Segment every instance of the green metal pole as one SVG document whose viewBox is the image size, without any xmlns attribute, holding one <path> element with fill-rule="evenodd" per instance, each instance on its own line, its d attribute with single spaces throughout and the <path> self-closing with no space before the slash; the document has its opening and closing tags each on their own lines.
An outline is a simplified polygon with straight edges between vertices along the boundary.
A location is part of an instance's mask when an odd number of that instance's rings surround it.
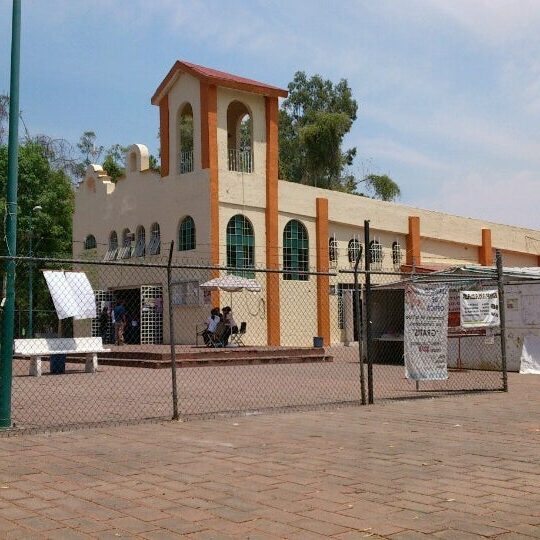
<svg viewBox="0 0 540 540">
<path fill-rule="evenodd" d="M 11 62 L 9 124 L 8 155 L 8 174 L 6 196 L 6 217 L 5 222 L 6 244 L 6 255 L 11 256 L 16 256 L 17 199 L 18 167 L 18 135 L 19 99 L 20 38 L 21 28 L 21 0 L 13 0 Z M 0 360 L 0 428 L 11 428 L 12 361 L 13 347 L 15 295 L 15 261 L 8 259 L 5 264 L 6 282 L 6 298 L 2 320 L 2 326 Z"/>
<path fill-rule="evenodd" d="M 28 308 L 29 312 L 28 317 L 28 338 L 33 338 L 33 264 L 30 259 L 28 266 L 29 277 L 28 288 Z M 32 248 L 33 235 L 32 220 L 32 212 L 30 215 L 29 238 L 29 258 L 31 259 L 33 255 Z"/>
</svg>

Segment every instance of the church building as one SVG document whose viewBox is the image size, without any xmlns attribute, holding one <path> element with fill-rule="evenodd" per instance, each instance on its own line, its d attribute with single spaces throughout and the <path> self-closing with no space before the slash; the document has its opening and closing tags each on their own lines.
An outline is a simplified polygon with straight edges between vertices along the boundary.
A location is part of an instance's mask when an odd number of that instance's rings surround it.
<svg viewBox="0 0 540 540">
<path fill-rule="evenodd" d="M 161 167 L 159 172 L 150 168 L 148 148 L 141 144 L 132 144 L 127 153 L 125 175 L 114 184 L 99 165 L 91 165 L 77 190 L 73 226 L 73 257 L 136 262 L 161 262 L 173 240 L 176 262 L 238 268 L 238 273 L 258 279 L 262 287 L 255 314 L 245 314 L 254 344 L 299 345 L 291 320 L 302 316 L 306 336 L 322 336 L 325 344 L 340 343 L 345 339 L 339 323 L 340 291 L 353 280 L 349 273 L 334 279 L 326 275 L 308 275 L 302 272 L 313 270 L 323 273 L 351 267 L 359 250 L 370 249 L 375 269 L 399 270 L 412 267 L 428 270 L 444 266 L 474 264 L 492 266 L 495 248 L 502 251 L 505 266 L 539 266 L 540 231 L 486 222 L 289 182 L 278 177 L 278 99 L 287 97 L 287 90 L 253 80 L 178 60 L 152 95 L 151 102 L 159 108 Z M 183 324 L 176 325 L 176 342 L 193 343 L 193 325 L 205 319 L 212 303 L 219 303 L 219 294 L 206 295 L 197 290 L 204 273 L 200 278 L 179 279 L 176 286 L 174 313 Z M 160 298 L 163 282 L 153 276 L 137 280 L 135 272 L 126 274 L 122 281 L 108 282 L 104 266 L 95 286 L 104 299 L 115 299 L 115 291 L 141 290 L 141 311 L 147 298 Z M 154 314 L 148 333 L 141 327 L 141 342 L 169 341 L 167 323 Z M 371 245 L 364 246 L 364 220 L 370 220 Z M 281 269 L 282 273 L 252 273 L 254 268 Z M 155 304 L 167 310 L 166 298 Z"/>
</svg>

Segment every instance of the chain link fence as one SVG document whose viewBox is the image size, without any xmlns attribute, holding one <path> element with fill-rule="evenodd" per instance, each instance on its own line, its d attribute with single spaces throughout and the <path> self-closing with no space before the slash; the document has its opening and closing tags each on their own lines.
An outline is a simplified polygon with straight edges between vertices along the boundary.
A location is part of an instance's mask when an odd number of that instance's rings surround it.
<svg viewBox="0 0 540 540">
<path fill-rule="evenodd" d="M 343 270 L 326 273 L 288 273 L 260 268 L 237 270 L 161 262 L 150 264 L 130 260 L 101 262 L 88 260 L 17 258 L 17 307 L 12 390 L 12 418 L 16 429 L 44 429 L 150 419 L 201 418 L 362 404 L 377 401 L 472 391 L 502 389 L 502 367 L 500 336 L 464 332 L 453 326 L 450 312 L 448 334 L 448 379 L 416 382 L 406 378 L 403 352 L 405 287 L 408 282 L 434 284 L 436 278 L 408 274 Z M 497 279 L 468 276 L 438 276 L 437 281 L 446 283 L 452 296 L 464 288 L 468 290 L 497 287 Z M 211 279 L 235 273 L 260 287 L 223 290 L 203 286 Z M 279 326 L 279 344 L 271 345 L 276 334 L 269 319 Z M 279 302 L 268 305 L 277 284 Z M 25 286 L 32 274 L 32 287 Z M 220 308 L 212 317 L 211 309 Z"/>
</svg>

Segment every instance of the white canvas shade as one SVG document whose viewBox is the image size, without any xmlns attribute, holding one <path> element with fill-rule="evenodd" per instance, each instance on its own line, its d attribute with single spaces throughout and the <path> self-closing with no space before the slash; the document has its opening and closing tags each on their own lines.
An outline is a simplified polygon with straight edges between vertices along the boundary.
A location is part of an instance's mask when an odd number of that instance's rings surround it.
<svg viewBox="0 0 540 540">
<path fill-rule="evenodd" d="M 212 279 L 200 285 L 201 288 L 208 289 L 220 289 L 227 292 L 238 292 L 244 290 L 252 292 L 261 292 L 261 285 L 256 280 L 234 275 L 227 275 L 221 277 Z"/>
</svg>

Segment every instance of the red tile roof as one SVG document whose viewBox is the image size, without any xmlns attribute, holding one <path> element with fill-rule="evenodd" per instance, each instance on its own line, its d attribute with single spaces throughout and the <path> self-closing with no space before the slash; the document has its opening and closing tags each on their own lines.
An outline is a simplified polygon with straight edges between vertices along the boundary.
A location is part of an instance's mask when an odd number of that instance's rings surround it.
<svg viewBox="0 0 540 540">
<path fill-rule="evenodd" d="M 188 73 L 202 81 L 218 86 L 232 88 L 262 95 L 276 97 L 286 97 L 288 94 L 287 90 L 250 79 L 184 61 L 176 61 L 172 68 L 156 90 L 151 100 L 152 104 L 157 105 L 172 84 L 176 79 L 179 73 Z"/>
</svg>

